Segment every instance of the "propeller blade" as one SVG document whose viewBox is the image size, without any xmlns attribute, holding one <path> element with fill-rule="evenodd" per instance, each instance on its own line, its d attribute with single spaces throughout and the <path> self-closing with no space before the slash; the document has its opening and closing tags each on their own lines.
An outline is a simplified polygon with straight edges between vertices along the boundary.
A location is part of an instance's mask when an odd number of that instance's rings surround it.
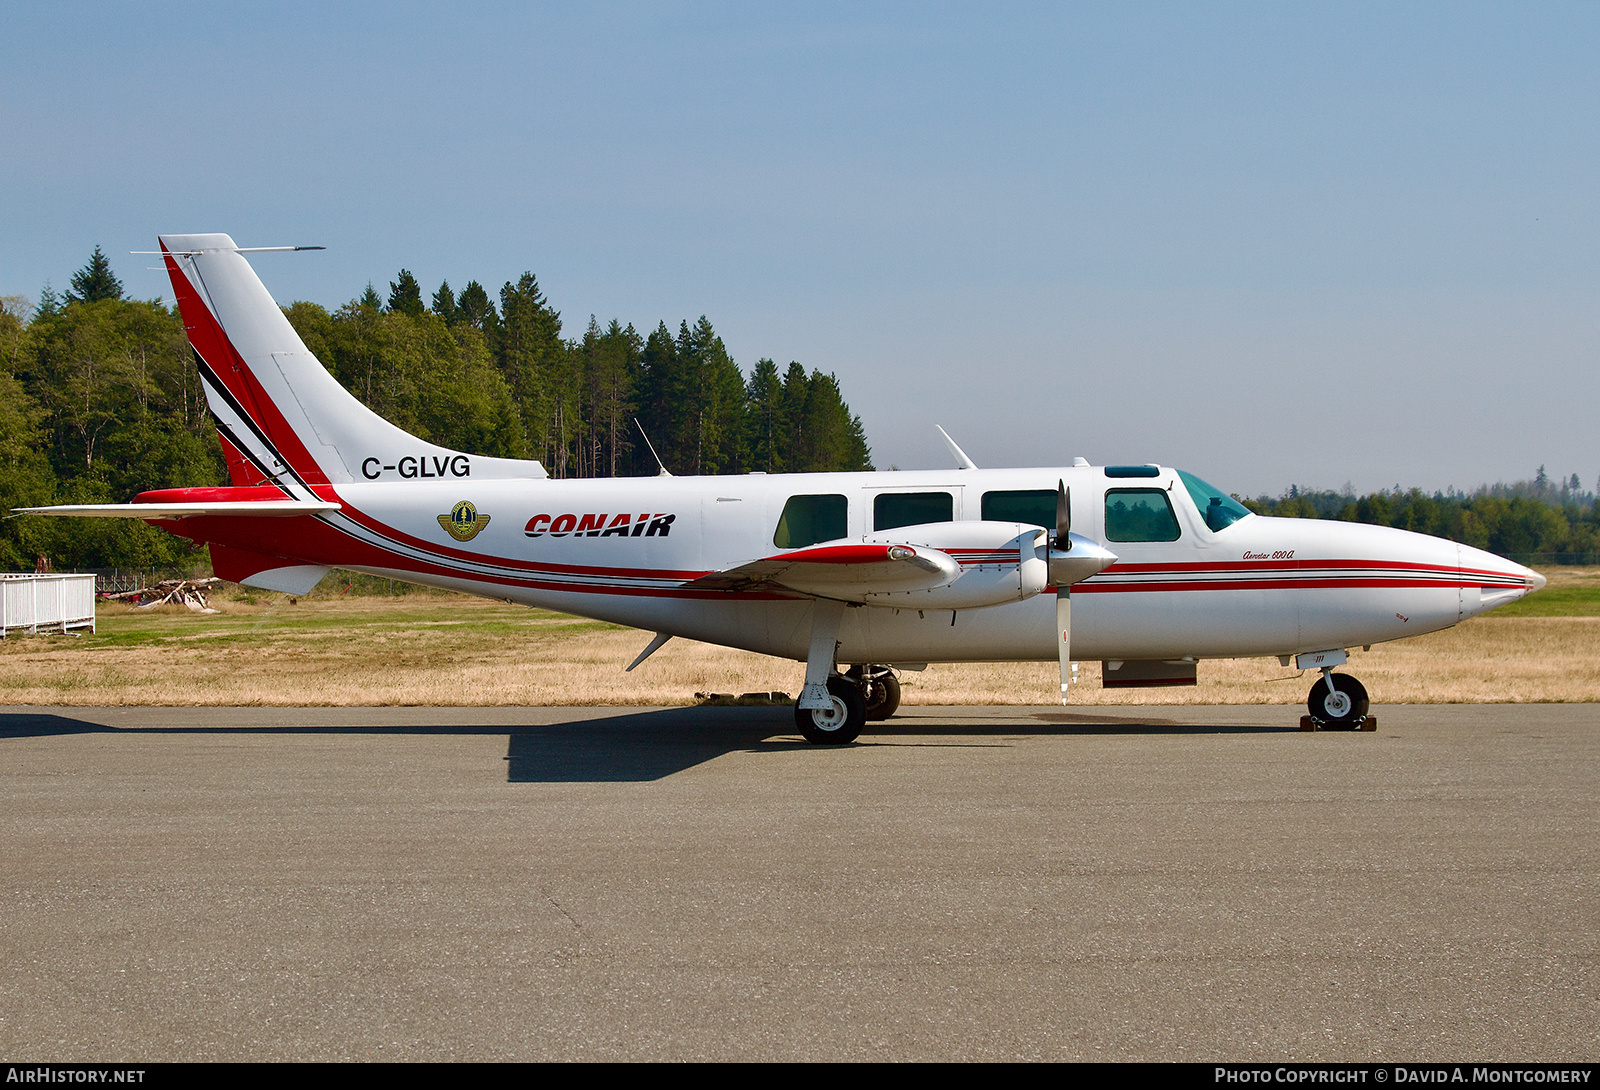
<svg viewBox="0 0 1600 1090">
<path fill-rule="evenodd" d="M 1062 703 L 1067 704 L 1071 665 L 1070 648 L 1070 594 L 1067 587 L 1062 587 L 1057 591 L 1056 612 L 1056 627 L 1058 634 L 1058 649 L 1060 668 L 1060 683 Z"/>
<path fill-rule="evenodd" d="M 1058 492 L 1056 506 L 1056 548 L 1062 551 L 1070 551 L 1072 546 L 1070 536 L 1071 520 L 1070 493 L 1064 484 L 1064 480 L 1058 480 Z"/>
</svg>

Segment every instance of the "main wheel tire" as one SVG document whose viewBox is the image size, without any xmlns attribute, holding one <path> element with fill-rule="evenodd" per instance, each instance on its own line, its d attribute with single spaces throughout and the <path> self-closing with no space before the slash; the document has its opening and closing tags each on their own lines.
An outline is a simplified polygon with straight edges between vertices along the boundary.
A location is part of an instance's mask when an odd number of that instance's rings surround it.
<svg viewBox="0 0 1600 1090">
<path fill-rule="evenodd" d="M 831 706 L 824 710 L 809 710 L 795 707 L 796 722 L 801 734 L 811 743 L 839 745 L 851 743 L 859 736 L 866 723 L 866 705 L 859 687 L 847 678 L 836 675 L 829 678 L 827 684 Z"/>
<path fill-rule="evenodd" d="M 886 673 L 869 682 L 868 692 L 865 697 L 866 717 L 869 721 L 887 720 L 894 715 L 900 705 L 901 697 L 900 683 L 892 674 Z"/>
<path fill-rule="evenodd" d="M 1318 679 L 1308 695 L 1307 708 L 1311 717 L 1330 729 L 1354 731 L 1367 716 L 1369 708 L 1369 698 L 1364 686 L 1351 675 L 1335 673 Z M 1331 678 L 1334 691 L 1330 694 L 1327 682 Z"/>
<path fill-rule="evenodd" d="M 845 675 L 855 681 L 862 690 L 866 708 L 866 720 L 871 721 L 881 721 L 892 717 L 900 705 L 901 697 L 900 683 L 889 668 L 882 666 L 867 666 L 855 665 Z"/>
</svg>

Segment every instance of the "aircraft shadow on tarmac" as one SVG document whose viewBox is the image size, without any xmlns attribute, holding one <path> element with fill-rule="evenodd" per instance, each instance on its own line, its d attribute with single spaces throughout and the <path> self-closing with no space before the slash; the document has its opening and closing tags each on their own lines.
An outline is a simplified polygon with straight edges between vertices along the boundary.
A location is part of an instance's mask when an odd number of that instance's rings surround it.
<svg viewBox="0 0 1600 1090">
<path fill-rule="evenodd" d="M 114 727 L 59 711 L 21 711 L 0 713 L 0 740 L 90 733 L 153 734 L 412 735 L 507 735 L 507 782 L 641 782 L 661 779 L 733 752 L 757 753 L 814 748 L 800 739 L 788 707 L 684 707 L 578 717 L 556 724 L 255 725 L 134 726 Z M 1134 712 L 1042 712 L 1024 709 L 1004 718 L 952 709 L 909 709 L 906 716 L 871 725 L 856 747 L 815 747 L 819 759 L 847 755 L 873 745 L 954 746 L 991 746 L 1032 736 L 1107 735 L 1190 735 L 1282 733 L 1296 728 L 1228 723 L 1197 723 Z"/>
<path fill-rule="evenodd" d="M 819 759 L 845 755 L 876 744 L 935 746 L 986 746 L 1021 737 L 1047 735 L 1277 733 L 1287 728 L 1236 725 L 1194 725 L 1171 719 L 1039 713 L 1001 721 L 979 717 L 928 715 L 871 724 L 854 747 L 814 747 L 800 739 L 790 707 L 691 707 L 645 711 L 573 721 L 554 726 L 517 728 L 509 737 L 508 778 L 511 782 L 638 781 L 659 779 L 734 751 L 757 753 L 799 749 L 814 751 Z"/>
</svg>

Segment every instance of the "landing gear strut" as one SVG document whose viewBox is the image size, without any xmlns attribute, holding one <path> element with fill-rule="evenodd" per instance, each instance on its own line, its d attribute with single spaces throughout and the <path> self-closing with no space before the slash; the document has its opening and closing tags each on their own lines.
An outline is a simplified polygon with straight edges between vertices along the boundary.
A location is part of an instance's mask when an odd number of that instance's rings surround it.
<svg viewBox="0 0 1600 1090">
<path fill-rule="evenodd" d="M 1323 675 L 1312 687 L 1307 699 L 1307 708 L 1310 718 L 1323 728 L 1333 730 L 1358 730 L 1368 718 L 1369 698 L 1364 686 L 1355 678 L 1347 674 L 1334 674 L 1330 668 L 1324 668 Z"/>
<path fill-rule="evenodd" d="M 805 739 L 814 744 L 848 744 L 858 737 L 866 722 L 866 702 L 860 685 L 836 672 L 837 634 L 846 607 L 844 602 L 816 599 L 812 607 L 812 629 L 807 658 L 805 682 L 795 707 L 796 724 Z"/>
<path fill-rule="evenodd" d="M 867 664 L 854 666 L 845 674 L 860 687 L 865 701 L 865 713 L 867 721 L 880 721 L 890 718 L 899 707 L 901 696 L 900 685 L 892 670 L 887 666 Z"/>
</svg>

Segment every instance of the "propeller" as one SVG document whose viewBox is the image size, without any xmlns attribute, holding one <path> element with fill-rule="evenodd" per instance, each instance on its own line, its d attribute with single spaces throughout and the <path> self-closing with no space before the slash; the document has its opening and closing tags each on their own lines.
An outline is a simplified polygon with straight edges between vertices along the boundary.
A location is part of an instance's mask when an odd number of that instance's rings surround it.
<svg viewBox="0 0 1600 1090">
<path fill-rule="evenodd" d="M 1070 678 L 1071 585 L 1088 578 L 1115 562 L 1117 556 L 1093 541 L 1071 532 L 1071 514 L 1070 493 L 1063 480 L 1059 480 L 1056 504 L 1056 530 L 1048 556 L 1050 581 L 1056 588 L 1056 624 L 1062 703 L 1066 704 Z"/>
</svg>

